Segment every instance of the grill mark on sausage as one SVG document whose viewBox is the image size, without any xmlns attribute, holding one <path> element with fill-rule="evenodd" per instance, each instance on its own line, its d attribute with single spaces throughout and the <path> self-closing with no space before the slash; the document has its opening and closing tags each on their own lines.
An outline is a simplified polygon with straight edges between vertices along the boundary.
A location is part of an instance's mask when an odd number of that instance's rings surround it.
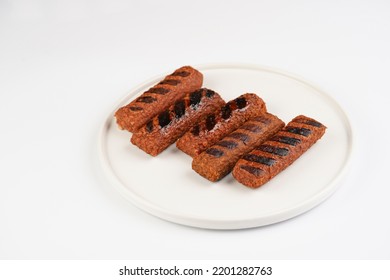
<svg viewBox="0 0 390 280">
<path fill-rule="evenodd" d="M 150 93 L 159 94 L 163 95 L 169 92 L 170 90 L 165 88 L 159 87 L 155 87 L 151 88 L 146 92 Z"/>
<path fill-rule="evenodd" d="M 157 101 L 157 99 L 151 96 L 143 96 L 139 97 L 136 101 L 138 102 L 145 103 L 152 103 L 156 101 Z"/>
<path fill-rule="evenodd" d="M 221 113 L 222 113 L 221 115 L 224 120 L 225 118 L 225 120 L 230 118 L 231 114 L 231 108 L 229 103 L 226 104 L 226 105 L 221 108 Z"/>
<path fill-rule="evenodd" d="M 256 117 L 252 120 L 260 122 L 264 124 L 270 124 L 271 122 L 271 120 L 270 119 L 263 116 L 260 116 Z"/>
<path fill-rule="evenodd" d="M 162 81 L 158 84 L 165 85 L 165 84 L 175 86 L 179 84 L 180 83 L 182 82 L 180 80 L 170 79 L 166 79 Z"/>
<path fill-rule="evenodd" d="M 247 165 L 240 165 L 240 168 L 256 176 L 260 176 L 264 171 L 262 169 L 255 167 Z"/>
<path fill-rule="evenodd" d="M 233 110 L 234 112 L 235 110 L 245 108 L 247 105 L 247 101 L 245 97 L 240 97 L 233 100 L 234 101 L 229 101 L 226 105 L 221 108 L 221 114 L 222 118 L 226 120 L 230 118 Z"/>
<path fill-rule="evenodd" d="M 261 127 L 257 126 L 258 125 L 247 123 L 249 124 L 245 124 L 240 127 L 240 129 L 246 130 L 252 132 L 257 133 L 261 131 L 262 130 Z"/>
<path fill-rule="evenodd" d="M 224 147 L 228 149 L 233 149 L 237 147 L 239 145 L 236 142 L 232 141 L 223 140 L 219 142 L 215 145 L 219 146 Z"/>
<path fill-rule="evenodd" d="M 177 119 L 182 117 L 185 113 L 185 110 L 186 108 L 184 100 L 180 100 L 175 103 L 174 108 L 175 116 Z"/>
<path fill-rule="evenodd" d="M 218 149 L 214 148 L 210 148 L 206 150 L 206 153 L 218 158 L 222 156 L 224 153 L 224 152 Z"/>
<path fill-rule="evenodd" d="M 191 133 L 195 136 L 199 136 L 200 131 L 200 127 L 199 125 L 195 125 L 191 130 Z"/>
<path fill-rule="evenodd" d="M 216 123 L 215 116 L 213 113 L 212 115 L 208 115 L 206 118 L 206 127 L 208 131 L 212 130 L 215 127 Z"/>
<path fill-rule="evenodd" d="M 132 111 L 139 111 L 143 110 L 143 108 L 136 106 L 132 106 L 128 108 Z"/>
<path fill-rule="evenodd" d="M 236 105 L 238 109 L 242 109 L 246 107 L 247 105 L 247 99 L 246 101 L 245 97 L 238 97 L 240 98 L 236 98 L 235 101 Z"/>
<path fill-rule="evenodd" d="M 321 127 L 324 126 L 320 123 L 316 121 L 310 120 L 308 120 L 304 123 L 306 124 L 317 127 Z"/>
<path fill-rule="evenodd" d="M 293 146 L 295 146 L 301 142 L 301 140 L 296 138 L 284 136 L 277 135 L 273 137 L 272 136 L 271 140 L 274 141 L 286 144 Z"/>
<path fill-rule="evenodd" d="M 206 96 L 209 98 L 213 97 L 215 95 L 215 91 L 208 89 L 206 91 Z"/>
<path fill-rule="evenodd" d="M 284 130 L 294 134 L 303 135 L 301 136 L 306 136 L 306 137 L 310 135 L 313 132 L 309 129 L 305 128 L 299 128 L 290 126 L 286 126 Z"/>
<path fill-rule="evenodd" d="M 249 140 L 251 138 L 246 134 L 238 132 L 234 132 L 230 134 L 226 137 L 229 137 L 243 141 L 245 145 Z"/>
<path fill-rule="evenodd" d="M 158 120 L 159 124 L 161 127 L 162 128 L 168 125 L 171 121 L 170 117 L 170 113 L 167 109 L 166 111 L 164 111 L 158 115 Z"/>
<path fill-rule="evenodd" d="M 150 133 L 153 131 L 153 120 L 151 120 L 147 122 L 146 125 L 146 131 Z"/>
<path fill-rule="evenodd" d="M 175 72 L 171 74 L 171 76 L 175 76 L 186 77 L 190 75 L 190 73 L 186 71 L 175 71 Z"/>
<path fill-rule="evenodd" d="M 202 94 L 203 90 L 201 89 L 196 91 L 195 91 L 190 94 L 190 106 L 191 106 L 195 109 L 196 109 L 201 101 L 202 97 Z"/>
<path fill-rule="evenodd" d="M 289 151 L 289 150 L 285 148 L 281 148 L 269 145 L 261 145 L 255 149 L 268 153 L 273 154 L 280 156 L 284 156 L 288 155 Z"/>
<path fill-rule="evenodd" d="M 294 122 L 301 123 L 309 125 L 320 128 L 321 127 L 324 125 L 322 124 L 321 123 L 314 120 L 301 118 L 298 118 L 294 120 Z"/>
<path fill-rule="evenodd" d="M 276 161 L 275 159 L 262 156 L 260 156 L 253 154 L 247 154 L 242 158 L 244 159 L 251 162 L 255 162 L 261 164 L 269 166 L 272 166 Z"/>
</svg>

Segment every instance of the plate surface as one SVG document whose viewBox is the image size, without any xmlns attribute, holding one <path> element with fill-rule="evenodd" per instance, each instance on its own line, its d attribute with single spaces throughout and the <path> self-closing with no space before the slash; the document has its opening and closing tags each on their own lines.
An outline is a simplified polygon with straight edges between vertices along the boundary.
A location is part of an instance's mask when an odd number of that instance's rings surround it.
<svg viewBox="0 0 390 280">
<path fill-rule="evenodd" d="M 286 220 L 309 210 L 323 201 L 333 193 L 339 185 L 350 161 L 353 143 L 352 130 L 347 116 L 336 102 L 323 91 L 294 75 L 266 67 L 236 64 L 216 65 L 196 66 L 204 75 L 204 87 L 216 90 L 227 102 L 246 92 L 256 93 L 266 102 L 268 111 L 276 115 L 287 123 L 296 115 L 303 114 L 318 120 L 328 127 L 324 137 L 289 167 L 269 182 L 258 189 L 249 189 L 234 180 L 231 174 L 215 184 L 200 176 L 191 169 L 191 158 L 179 150 L 173 145 L 156 157 L 151 157 L 130 143 L 131 133 L 118 129 L 113 115 L 115 111 L 161 80 L 165 75 L 155 78 L 136 87 L 120 102 L 114 107 L 104 123 L 99 136 L 99 153 L 105 172 L 112 183 L 127 199 L 140 208 L 156 216 L 173 222 L 191 226 L 215 229 L 236 229 L 262 226 Z"/>
</svg>

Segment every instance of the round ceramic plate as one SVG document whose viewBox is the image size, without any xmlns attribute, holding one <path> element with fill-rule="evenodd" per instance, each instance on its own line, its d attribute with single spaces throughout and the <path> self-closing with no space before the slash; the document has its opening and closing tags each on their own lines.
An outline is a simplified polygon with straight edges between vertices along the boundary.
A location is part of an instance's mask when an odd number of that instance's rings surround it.
<svg viewBox="0 0 390 280">
<path fill-rule="evenodd" d="M 235 181 L 231 174 L 215 184 L 206 180 L 191 169 L 192 159 L 173 145 L 156 157 L 150 156 L 130 143 L 131 133 L 119 130 L 113 116 L 115 111 L 161 80 L 167 73 L 142 84 L 132 90 L 122 101 L 115 105 L 104 123 L 100 134 L 99 145 L 101 159 L 104 168 L 113 185 L 131 202 L 140 208 L 156 216 L 173 222 L 191 226 L 216 229 L 236 229 L 262 226 L 282 221 L 298 215 L 316 206 L 332 194 L 339 185 L 350 160 L 352 148 L 352 131 L 347 116 L 336 102 L 326 93 L 302 79 L 288 73 L 266 67 L 233 64 L 235 65 L 208 65 L 195 67 L 204 74 L 204 87 L 216 90 L 227 102 L 246 92 L 258 94 L 266 103 L 269 112 L 276 115 L 286 123 L 297 115 L 303 114 L 319 121 L 328 127 L 324 136 L 310 149 L 289 167 L 269 182 L 258 189 L 250 189 Z"/>
</svg>

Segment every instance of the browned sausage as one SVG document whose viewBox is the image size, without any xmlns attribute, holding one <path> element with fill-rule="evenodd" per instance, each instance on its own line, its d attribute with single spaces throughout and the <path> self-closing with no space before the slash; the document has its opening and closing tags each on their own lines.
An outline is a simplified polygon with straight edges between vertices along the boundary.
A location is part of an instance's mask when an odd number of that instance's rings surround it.
<svg viewBox="0 0 390 280">
<path fill-rule="evenodd" d="M 167 76 L 160 82 L 145 92 L 127 105 L 122 107 L 116 111 L 115 115 L 118 126 L 123 129 L 133 132 L 137 130 L 149 120 L 160 112 L 166 109 L 176 101 L 180 99 L 186 94 L 201 88 L 203 81 L 203 75 L 198 71 L 190 66 L 185 66 L 176 70 L 171 74 Z"/>
<path fill-rule="evenodd" d="M 326 129 L 324 125 L 313 119 L 300 115 L 295 118 L 285 127 L 275 135 L 249 153 L 245 155 L 238 161 L 233 170 L 233 175 L 235 179 L 246 186 L 253 188 L 257 188 L 263 185 L 290 165 L 322 137 Z"/>
<path fill-rule="evenodd" d="M 284 122 L 272 114 L 267 113 L 261 116 L 256 117 L 246 122 L 236 130 L 226 136 L 221 140 L 194 158 L 192 164 L 192 168 L 201 175 L 211 181 L 218 181 L 229 173 L 241 156 L 248 152 L 274 134 L 284 126 Z"/>
<path fill-rule="evenodd" d="M 161 112 L 149 121 L 132 135 L 131 142 L 146 152 L 153 156 L 156 156 L 172 144 L 189 129 L 195 124 L 198 119 L 207 114 L 209 114 L 225 104 L 219 94 L 211 90 L 203 88 L 185 95 L 184 98 L 177 101 L 167 109 Z"/>
<path fill-rule="evenodd" d="M 190 130 L 183 135 L 176 143 L 177 147 L 184 152 L 193 157 L 200 154 L 202 152 L 208 147 L 212 145 L 229 133 L 236 129 L 246 121 L 251 118 L 262 115 L 266 112 L 266 106 L 263 100 L 253 93 L 246 93 L 229 102 L 218 110 L 208 115 Z"/>
</svg>

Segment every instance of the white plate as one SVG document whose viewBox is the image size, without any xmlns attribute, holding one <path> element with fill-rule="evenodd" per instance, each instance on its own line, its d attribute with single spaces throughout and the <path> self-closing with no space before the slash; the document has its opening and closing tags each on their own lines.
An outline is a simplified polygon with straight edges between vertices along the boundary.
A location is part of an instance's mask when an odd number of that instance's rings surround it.
<svg viewBox="0 0 390 280">
<path fill-rule="evenodd" d="M 257 93 L 266 103 L 269 112 L 275 114 L 287 123 L 297 115 L 302 114 L 312 117 L 325 124 L 328 128 L 323 138 L 292 165 L 259 189 L 249 189 L 237 182 L 229 175 L 217 183 L 212 183 L 200 176 L 191 169 L 191 158 L 179 150 L 173 145 L 157 157 L 152 157 L 130 144 L 130 133 L 118 129 L 113 115 L 116 110 L 162 79 L 165 75 L 150 80 L 133 89 L 120 103 L 115 105 L 101 129 L 99 146 L 101 159 L 106 173 L 116 188 L 130 201 L 140 208 L 156 216 L 173 222 L 191 226 L 216 229 L 237 229 L 261 226 L 282 221 L 298 215 L 316 206 L 332 194 L 338 186 L 350 159 L 352 148 L 352 130 L 347 117 L 338 104 L 328 95 L 316 87 L 296 76 L 277 70 L 259 66 L 236 64 L 232 65 L 211 65 L 195 67 L 204 74 L 204 86 L 216 91 L 227 101 L 247 92 Z"/>
</svg>

